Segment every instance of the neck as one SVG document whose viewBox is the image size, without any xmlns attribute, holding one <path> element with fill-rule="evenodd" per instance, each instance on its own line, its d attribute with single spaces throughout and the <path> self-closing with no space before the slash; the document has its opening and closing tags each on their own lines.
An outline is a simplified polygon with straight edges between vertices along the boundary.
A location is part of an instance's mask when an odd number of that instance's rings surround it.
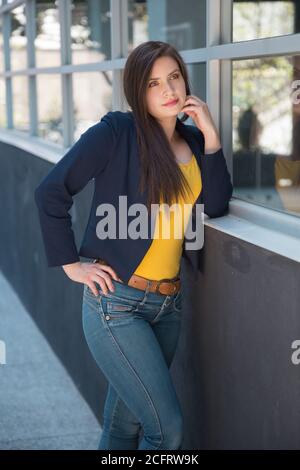
<svg viewBox="0 0 300 470">
<path fill-rule="evenodd" d="M 176 129 L 176 124 L 177 116 L 169 118 L 168 119 L 160 120 L 159 121 L 170 143 L 171 144 L 178 140 L 178 133 Z"/>
</svg>

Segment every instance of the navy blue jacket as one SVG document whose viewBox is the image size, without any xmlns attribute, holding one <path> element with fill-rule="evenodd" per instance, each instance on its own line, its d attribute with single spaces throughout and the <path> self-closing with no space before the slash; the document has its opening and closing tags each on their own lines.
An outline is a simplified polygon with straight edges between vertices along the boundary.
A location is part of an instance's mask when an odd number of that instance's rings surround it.
<svg viewBox="0 0 300 470">
<path fill-rule="evenodd" d="M 123 281 L 127 283 L 149 248 L 153 240 L 150 235 L 146 238 L 133 239 L 129 237 L 122 239 L 116 238 L 99 239 L 96 233 L 96 226 L 100 219 L 96 214 L 96 207 L 102 203 L 110 203 L 115 207 L 118 220 L 119 195 L 127 195 L 127 207 L 134 203 L 143 203 L 146 207 L 147 189 L 140 195 L 138 188 L 140 177 L 140 168 L 133 112 L 113 111 L 103 116 L 99 122 L 87 129 L 61 159 L 44 178 L 36 189 L 34 195 L 37 206 L 46 255 L 49 267 L 60 266 L 80 261 L 80 256 L 88 258 L 103 258 L 110 264 Z M 201 171 L 202 189 L 198 198 L 195 202 L 204 204 L 204 212 L 210 217 L 218 217 L 228 213 L 228 203 L 232 195 L 232 185 L 222 148 L 212 154 L 204 154 L 204 135 L 196 126 L 184 124 L 177 117 L 176 128 L 189 145 L 196 158 Z M 73 204 L 73 196 L 82 190 L 91 179 L 94 179 L 94 193 L 88 221 L 79 251 L 77 251 L 73 233 L 71 216 L 68 212 Z M 182 256 L 191 264 L 195 277 L 199 266 L 199 253 L 203 250 L 185 250 L 184 241 Z M 148 222 L 151 227 L 151 211 L 149 211 Z M 195 203 L 192 212 L 195 221 Z M 132 220 L 128 215 L 128 223 Z"/>
</svg>

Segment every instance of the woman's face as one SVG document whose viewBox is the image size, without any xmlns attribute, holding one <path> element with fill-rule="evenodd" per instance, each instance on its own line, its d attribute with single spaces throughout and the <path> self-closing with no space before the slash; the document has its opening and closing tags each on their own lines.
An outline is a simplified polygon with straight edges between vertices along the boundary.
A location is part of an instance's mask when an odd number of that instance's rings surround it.
<svg viewBox="0 0 300 470">
<path fill-rule="evenodd" d="M 185 103 L 186 97 L 186 89 L 184 80 L 181 73 L 177 62 L 171 57 L 161 57 L 156 60 L 152 68 L 147 86 L 146 100 L 148 112 L 155 118 L 160 119 L 167 117 L 177 116 L 180 112 Z M 166 103 L 175 99 L 179 99 L 176 104 L 169 106 L 165 106 Z"/>
</svg>

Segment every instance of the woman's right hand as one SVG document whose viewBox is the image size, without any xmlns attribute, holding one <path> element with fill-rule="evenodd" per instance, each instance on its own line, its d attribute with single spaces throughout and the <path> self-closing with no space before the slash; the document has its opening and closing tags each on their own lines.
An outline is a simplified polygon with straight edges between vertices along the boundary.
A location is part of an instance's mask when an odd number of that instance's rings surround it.
<svg viewBox="0 0 300 470">
<path fill-rule="evenodd" d="M 118 276 L 114 270 L 108 265 L 101 264 L 97 263 L 85 262 L 76 262 L 71 264 L 63 265 L 62 267 L 69 278 L 74 281 L 86 284 L 89 287 L 96 297 L 98 296 L 98 291 L 93 281 L 97 282 L 101 286 L 101 290 L 106 294 L 108 293 L 108 287 L 112 293 L 114 290 L 114 286 L 112 282 L 111 277 L 118 281 L 123 282 Z"/>
</svg>

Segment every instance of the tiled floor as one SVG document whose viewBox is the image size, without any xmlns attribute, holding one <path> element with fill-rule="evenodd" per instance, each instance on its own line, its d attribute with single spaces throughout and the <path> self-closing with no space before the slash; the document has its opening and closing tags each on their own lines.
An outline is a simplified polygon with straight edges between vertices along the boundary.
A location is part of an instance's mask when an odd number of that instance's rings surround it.
<svg viewBox="0 0 300 470">
<path fill-rule="evenodd" d="M 0 273 L 0 340 L 5 347 L 5 360 L 0 359 L 0 449 L 96 449 L 100 438 L 101 428 L 94 415 L 60 362 L 3 276 Z"/>
</svg>

